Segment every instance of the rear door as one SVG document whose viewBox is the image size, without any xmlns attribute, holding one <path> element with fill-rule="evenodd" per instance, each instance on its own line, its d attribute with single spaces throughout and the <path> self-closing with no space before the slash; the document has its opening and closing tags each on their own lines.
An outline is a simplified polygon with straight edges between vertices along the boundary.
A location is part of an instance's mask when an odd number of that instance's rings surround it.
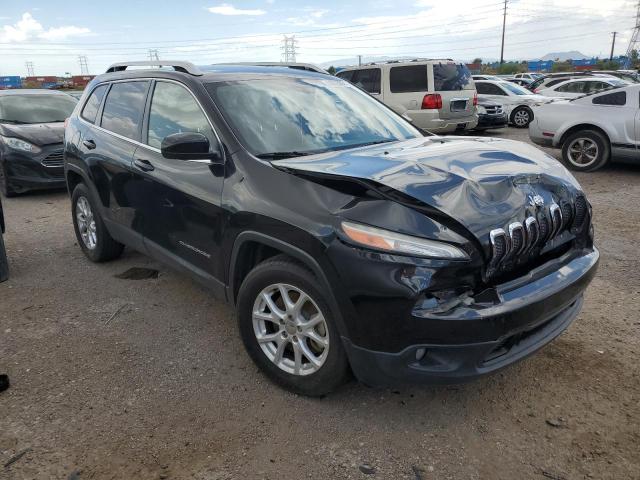
<svg viewBox="0 0 640 480">
<path fill-rule="evenodd" d="M 90 96 L 80 115 L 87 127 L 83 129 L 78 146 L 85 163 L 89 169 L 103 208 L 103 216 L 111 234 L 116 238 L 136 248 L 142 248 L 140 219 L 135 208 L 137 192 L 133 184 L 132 167 L 133 154 L 140 140 L 143 113 L 147 92 L 150 84 L 148 80 L 114 82 L 109 85 L 98 86 Z M 100 106 L 101 96 L 107 96 Z"/>
<path fill-rule="evenodd" d="M 431 63 L 432 81 L 431 79 L 432 90 L 441 95 L 443 107 L 440 111 L 440 118 L 445 119 L 461 119 L 474 115 L 474 109 L 473 100 L 476 90 L 471 73 L 465 65 L 452 62 Z"/>
</svg>

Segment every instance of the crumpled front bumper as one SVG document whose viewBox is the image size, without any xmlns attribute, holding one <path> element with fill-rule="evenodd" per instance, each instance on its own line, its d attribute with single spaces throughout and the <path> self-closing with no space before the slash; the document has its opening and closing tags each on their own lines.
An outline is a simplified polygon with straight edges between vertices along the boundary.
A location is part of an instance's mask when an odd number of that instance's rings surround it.
<svg viewBox="0 0 640 480">
<path fill-rule="evenodd" d="M 577 256 L 557 269 L 548 269 L 543 276 L 536 276 L 534 272 L 524 278 L 497 287 L 496 292 L 500 302 L 489 305 L 460 306 L 442 315 L 414 310 L 410 322 L 416 329 L 416 338 L 432 338 L 430 342 L 416 342 L 397 352 L 386 352 L 360 347 L 347 338 L 343 338 L 354 374 L 364 383 L 376 386 L 385 386 L 404 383 L 463 383 L 508 366 L 532 354 L 553 340 L 569 326 L 579 313 L 583 302 L 583 293 L 596 273 L 600 253 L 595 248 L 584 255 Z"/>
</svg>

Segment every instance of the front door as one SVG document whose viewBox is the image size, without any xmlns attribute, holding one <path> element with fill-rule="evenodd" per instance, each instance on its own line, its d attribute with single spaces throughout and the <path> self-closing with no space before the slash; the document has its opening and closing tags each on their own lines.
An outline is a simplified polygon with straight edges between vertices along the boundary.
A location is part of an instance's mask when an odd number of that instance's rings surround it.
<svg viewBox="0 0 640 480">
<path fill-rule="evenodd" d="M 217 137 L 210 122 L 192 93 L 184 85 L 170 81 L 157 80 L 153 86 L 145 117 L 142 145 L 135 150 L 133 163 L 138 179 L 137 183 L 144 196 L 139 205 L 142 213 L 145 246 L 149 252 L 188 269 L 202 279 L 212 277 L 222 280 L 219 252 L 222 229 L 221 199 L 223 183 L 223 170 L 220 165 L 213 165 L 208 161 L 189 161 L 164 158 L 160 151 L 162 140 L 173 133 L 198 132 L 208 137 L 212 145 L 218 145 Z"/>
</svg>

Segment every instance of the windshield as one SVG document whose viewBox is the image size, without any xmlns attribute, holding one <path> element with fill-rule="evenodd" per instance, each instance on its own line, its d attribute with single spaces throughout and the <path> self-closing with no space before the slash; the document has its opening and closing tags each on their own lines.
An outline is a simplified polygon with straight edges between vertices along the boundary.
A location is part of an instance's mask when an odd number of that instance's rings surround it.
<svg viewBox="0 0 640 480">
<path fill-rule="evenodd" d="M 414 138 L 422 136 L 416 128 L 365 93 L 348 83 L 333 79 L 301 78 L 270 78 L 214 83 L 207 84 L 207 89 L 229 123 L 244 145 L 252 154 L 266 158 L 280 153 L 282 158 L 349 148 L 371 144 Z"/>
<path fill-rule="evenodd" d="M 468 89 L 473 91 L 474 87 L 471 73 L 469 70 L 464 64 L 433 64 L 434 91 L 456 91 Z"/>
<path fill-rule="evenodd" d="M 515 84 L 508 82 L 501 82 L 501 84 L 500 84 L 503 88 L 508 90 L 512 93 L 516 95 L 532 95 L 531 91 L 525 89 Z"/>
<path fill-rule="evenodd" d="M 43 94 L 13 95 L 0 96 L 0 122 L 6 123 L 25 124 L 30 124 L 62 122 L 71 114 L 78 100 L 66 95 Z"/>
</svg>

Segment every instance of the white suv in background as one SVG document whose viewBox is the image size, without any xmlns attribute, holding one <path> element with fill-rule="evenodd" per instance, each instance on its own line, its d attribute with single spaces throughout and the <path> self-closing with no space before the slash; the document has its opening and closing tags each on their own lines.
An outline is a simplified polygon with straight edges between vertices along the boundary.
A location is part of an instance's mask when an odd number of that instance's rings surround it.
<svg viewBox="0 0 640 480">
<path fill-rule="evenodd" d="M 554 102 L 533 107 L 535 119 L 529 126 L 529 135 L 532 141 L 537 144 L 562 149 L 563 160 L 569 168 L 579 171 L 593 171 L 599 169 L 612 159 L 640 162 L 640 84 L 633 84 L 628 86 L 611 89 L 607 91 L 583 96 L 579 98 Z"/>
<path fill-rule="evenodd" d="M 451 60 L 413 60 L 370 64 L 346 68 L 337 73 L 338 77 L 346 80 L 361 88 L 384 103 L 398 113 L 409 117 L 416 126 L 425 130 L 436 133 L 447 133 L 474 129 L 478 123 L 477 106 L 477 95 L 471 73 L 465 65 Z"/>
</svg>

